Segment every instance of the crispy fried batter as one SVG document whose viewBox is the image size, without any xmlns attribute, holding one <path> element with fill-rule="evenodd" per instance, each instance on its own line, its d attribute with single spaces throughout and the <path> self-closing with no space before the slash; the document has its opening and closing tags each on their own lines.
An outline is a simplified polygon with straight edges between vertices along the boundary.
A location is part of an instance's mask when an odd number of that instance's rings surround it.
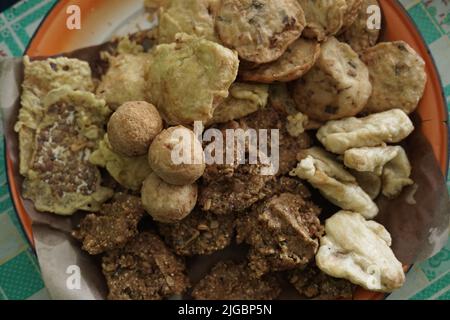
<svg viewBox="0 0 450 320">
<path fill-rule="evenodd" d="M 306 27 L 303 33 L 304 36 L 322 41 L 328 37 L 337 34 L 344 25 L 346 12 L 348 7 L 346 1 L 347 0 L 335 0 L 331 1 L 327 0 L 298 0 L 304 11 L 306 20 Z"/>
<path fill-rule="evenodd" d="M 311 144 L 311 140 L 308 134 L 304 133 L 296 137 L 292 137 L 287 130 L 287 116 L 273 108 L 269 106 L 247 117 L 240 120 L 240 126 L 255 129 L 279 129 L 279 153 L 280 161 L 278 174 L 283 175 L 287 173 L 296 166 L 296 155 L 300 150 L 308 148 Z"/>
<path fill-rule="evenodd" d="M 237 243 L 247 242 L 251 247 L 249 254 L 250 267 L 256 276 L 260 277 L 268 272 L 288 270 L 305 265 L 313 258 L 318 248 L 318 238 L 323 233 L 318 216 L 321 210 L 310 201 L 297 194 L 284 193 L 273 197 L 256 206 L 250 214 L 240 217 L 237 222 Z"/>
<path fill-rule="evenodd" d="M 238 264 L 230 260 L 225 262 L 220 262 L 211 270 L 209 274 L 196 285 L 192 294 L 193 297 L 198 300 L 270 300 L 274 299 L 280 294 L 281 290 L 279 284 L 274 276 L 267 276 L 261 279 L 256 279 L 251 277 L 251 272 L 245 263 Z"/>
<path fill-rule="evenodd" d="M 296 0 L 279 0 L 275 1 L 261 0 L 222 0 L 219 8 L 216 20 L 216 27 L 220 38 L 225 45 L 238 51 L 240 57 L 245 60 L 257 63 L 267 63 L 276 60 L 284 53 L 288 46 L 294 42 L 300 35 L 305 25 L 305 17 L 302 9 Z"/>
<path fill-rule="evenodd" d="M 111 203 L 103 204 L 98 214 L 88 214 L 81 222 L 78 229 L 71 234 L 83 243 L 82 248 L 90 254 L 94 255 L 102 253 L 106 251 L 123 247 L 129 240 L 136 236 L 138 232 L 137 225 L 144 214 L 140 199 L 137 197 L 121 193 L 117 193 Z"/>
<path fill-rule="evenodd" d="M 369 80 L 369 72 L 367 67 L 359 58 L 349 45 L 338 41 L 335 37 L 331 37 L 321 45 L 321 53 L 314 67 L 303 77 L 297 81 L 293 92 L 293 96 L 299 110 L 306 114 L 311 118 L 320 122 L 354 116 L 361 112 L 367 103 L 372 91 L 372 86 Z"/>
<path fill-rule="evenodd" d="M 199 255 L 207 255 L 223 249 L 229 245 L 232 239 L 234 231 L 235 219 L 234 215 L 216 215 L 211 213 L 203 212 L 197 209 L 186 218 L 181 221 L 171 225 L 167 224 L 159 224 L 159 229 L 167 244 L 178 254 L 186 256 Z"/>
</svg>

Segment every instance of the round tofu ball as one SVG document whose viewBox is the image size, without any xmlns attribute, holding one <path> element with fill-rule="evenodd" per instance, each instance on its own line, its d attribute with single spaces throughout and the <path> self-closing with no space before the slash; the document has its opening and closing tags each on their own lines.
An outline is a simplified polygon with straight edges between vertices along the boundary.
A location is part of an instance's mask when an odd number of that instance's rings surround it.
<svg viewBox="0 0 450 320">
<path fill-rule="evenodd" d="M 110 143 L 114 151 L 125 156 L 134 157 L 144 155 L 148 152 L 150 145 L 153 140 L 163 129 L 163 121 L 158 111 L 153 105 L 143 101 L 135 101 L 133 102 L 127 102 L 120 106 L 114 113 L 109 120 L 107 130 Z"/>
<path fill-rule="evenodd" d="M 172 185 L 165 182 L 154 173 L 151 173 L 144 182 L 141 192 L 142 202 L 144 209 L 152 216 L 154 220 L 164 223 L 175 223 L 183 219 L 191 213 L 197 201 L 198 188 L 197 184 L 193 184 L 181 186 Z"/>
<path fill-rule="evenodd" d="M 178 126 L 169 128 L 163 131 L 155 138 L 150 147 L 149 152 L 149 163 L 153 171 L 162 179 L 166 182 L 175 185 L 188 185 L 193 183 L 202 176 L 205 170 L 205 160 L 202 145 L 195 135 L 193 131 L 182 126 Z"/>
</svg>

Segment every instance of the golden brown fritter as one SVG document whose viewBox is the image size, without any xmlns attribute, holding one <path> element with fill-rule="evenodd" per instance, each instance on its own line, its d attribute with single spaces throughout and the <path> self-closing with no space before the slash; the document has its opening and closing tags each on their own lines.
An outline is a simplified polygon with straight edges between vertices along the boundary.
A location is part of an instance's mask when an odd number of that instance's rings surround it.
<svg viewBox="0 0 450 320">
<path fill-rule="evenodd" d="M 185 256 L 200 255 L 207 255 L 223 249 L 229 245 L 233 237 L 235 222 L 235 217 L 232 215 L 217 215 L 205 212 L 196 209 L 190 215 L 181 221 L 174 224 L 159 224 L 159 229 L 161 234 L 166 242 L 177 254 Z"/>
<path fill-rule="evenodd" d="M 137 227 L 138 223 L 144 214 L 140 199 L 137 197 L 121 193 L 117 193 L 111 203 L 103 204 L 99 212 L 95 214 L 89 214 L 81 221 L 78 229 L 71 234 L 83 243 L 82 249 L 93 255 L 102 253 L 106 251 L 123 247 L 127 242 L 137 235 L 138 232 Z"/>
</svg>

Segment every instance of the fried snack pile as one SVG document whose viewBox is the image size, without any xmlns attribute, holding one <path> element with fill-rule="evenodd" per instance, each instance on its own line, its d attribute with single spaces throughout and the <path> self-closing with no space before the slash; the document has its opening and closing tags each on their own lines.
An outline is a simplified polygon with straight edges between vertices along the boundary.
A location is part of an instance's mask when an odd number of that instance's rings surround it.
<svg viewBox="0 0 450 320">
<path fill-rule="evenodd" d="M 151 18 L 158 17 L 157 28 L 114 40 L 91 65 L 78 59 L 57 58 L 31 62 L 26 56 L 21 109 L 16 127 L 20 144 L 20 172 L 25 178 L 23 195 L 32 201 L 38 210 L 66 215 L 86 211 L 73 234 L 86 252 L 100 257 L 110 299 L 167 299 L 175 297 L 191 299 L 276 299 L 282 292 L 282 284 L 295 288 L 301 299 L 350 299 L 356 286 L 388 293 L 400 287 L 406 279 L 402 267 L 391 248 L 391 237 L 384 227 L 373 221 L 379 212 L 377 201 L 380 197 L 395 198 L 413 185 L 414 166 L 401 144 L 415 129 L 409 115 L 416 111 L 427 81 L 424 60 L 404 41 L 377 43 L 381 30 L 368 27 L 369 13 L 378 8 L 377 0 L 145 0 Z M 260 160 L 250 163 L 252 139 L 244 140 L 245 151 L 238 152 L 230 132 L 248 132 L 267 133 L 267 149 L 257 155 L 268 157 L 278 153 L 278 170 L 270 171 L 271 166 Z M 197 261 L 211 261 L 212 268 L 199 280 Z M 212 161 L 229 151 L 233 159 L 225 162 Z M 229 250 L 243 253 L 230 261 Z M 223 141 L 211 149 L 211 142 Z"/>
</svg>

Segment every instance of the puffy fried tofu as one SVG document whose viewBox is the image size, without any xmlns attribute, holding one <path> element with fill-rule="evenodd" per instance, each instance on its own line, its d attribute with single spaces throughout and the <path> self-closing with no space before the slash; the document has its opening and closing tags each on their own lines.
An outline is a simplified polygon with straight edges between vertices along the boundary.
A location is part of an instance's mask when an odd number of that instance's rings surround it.
<svg viewBox="0 0 450 320">
<path fill-rule="evenodd" d="M 401 264 L 397 259 L 391 249 L 391 237 L 387 230 L 381 225 L 373 221 L 366 221 L 361 214 L 347 211 L 340 211 L 327 220 L 325 224 L 326 235 L 321 238 L 321 244 L 316 257 L 317 266 L 324 272 L 334 277 L 346 279 L 369 290 L 384 292 L 390 292 L 402 286 L 405 280 L 405 275 Z"/>
<path fill-rule="evenodd" d="M 371 115 L 364 118 L 358 118 L 352 117 L 340 120 L 329 122 L 318 130 L 317 137 L 327 150 L 337 154 L 344 154 L 346 150 L 353 148 L 364 147 L 371 147 L 383 145 L 385 143 L 396 143 L 401 141 L 410 135 L 414 129 L 414 125 L 406 113 L 398 108 L 391 110 Z"/>
<path fill-rule="evenodd" d="M 288 270 L 306 265 L 313 259 L 318 247 L 318 238 L 322 233 L 322 227 L 318 218 L 320 209 L 309 200 L 298 194 L 283 193 L 268 199 L 255 207 L 250 214 L 242 216 L 237 222 L 237 242 L 247 242 L 251 247 L 249 254 L 249 265 L 256 277 L 260 277 L 269 272 Z"/>
<path fill-rule="evenodd" d="M 337 162 L 333 160 L 332 156 L 321 149 L 317 148 L 312 148 L 300 153 L 298 157 L 302 158 L 296 169 L 291 171 L 291 175 L 307 180 L 313 187 L 318 189 L 322 195 L 334 204 L 344 209 L 359 212 L 367 218 L 372 220 L 378 213 L 378 208 L 369 195 L 356 183 L 356 179 Z"/>
</svg>

